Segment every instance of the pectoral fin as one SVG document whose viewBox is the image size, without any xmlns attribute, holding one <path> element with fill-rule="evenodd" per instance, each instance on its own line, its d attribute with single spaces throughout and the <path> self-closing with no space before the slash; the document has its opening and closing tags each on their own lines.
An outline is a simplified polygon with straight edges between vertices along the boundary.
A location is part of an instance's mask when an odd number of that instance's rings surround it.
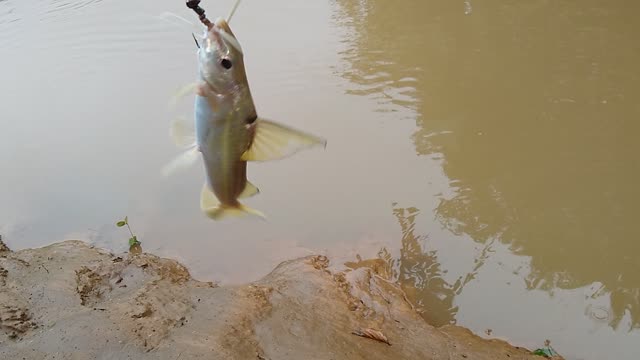
<svg viewBox="0 0 640 360">
<path fill-rule="evenodd" d="M 178 100 L 179 100 L 190 93 L 195 92 L 199 83 L 195 82 L 186 85 L 181 88 L 174 94 L 169 103 L 169 108 L 174 108 L 176 105 Z"/>
<path fill-rule="evenodd" d="M 198 147 L 194 144 L 193 146 L 179 155 L 166 165 L 162 168 L 162 175 L 166 177 L 179 170 L 184 169 L 190 166 L 195 163 L 198 158 L 199 150 L 198 152 Z"/>
<path fill-rule="evenodd" d="M 263 161 L 281 159 L 291 155 L 302 149 L 317 145 L 321 145 L 326 147 L 326 140 L 300 131 L 259 117 L 256 121 L 255 135 L 249 149 L 242 155 L 241 160 L 246 161 Z"/>
<path fill-rule="evenodd" d="M 175 120 L 171 123 L 170 132 L 171 137 L 174 143 L 179 147 L 190 147 L 194 145 L 196 141 L 195 135 L 195 131 L 187 126 L 187 122 L 185 118 L 181 117 Z"/>
<path fill-rule="evenodd" d="M 184 118 L 180 118 L 173 121 L 170 128 L 170 134 L 173 141 L 178 147 L 187 148 L 184 152 L 180 154 L 169 163 L 163 167 L 162 172 L 163 176 L 168 176 L 174 172 L 188 167 L 194 164 L 198 157 L 199 150 L 195 138 L 195 131 L 189 129 Z"/>
</svg>

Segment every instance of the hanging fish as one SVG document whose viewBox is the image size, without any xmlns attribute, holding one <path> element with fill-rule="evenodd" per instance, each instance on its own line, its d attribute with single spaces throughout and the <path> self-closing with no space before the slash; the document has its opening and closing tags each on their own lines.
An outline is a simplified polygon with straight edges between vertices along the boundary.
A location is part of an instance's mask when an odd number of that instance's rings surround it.
<svg viewBox="0 0 640 360">
<path fill-rule="evenodd" d="M 245 70 L 242 49 L 226 20 L 219 18 L 211 23 L 198 44 L 198 55 L 199 73 L 198 80 L 194 86 L 196 94 L 195 103 L 195 138 L 187 133 L 185 126 L 179 122 L 175 123 L 172 130 L 174 141 L 182 146 L 187 145 L 188 149 L 165 168 L 165 175 L 179 167 L 194 163 L 201 154 L 206 174 L 206 179 L 201 192 L 200 206 L 202 211 L 209 217 L 216 220 L 226 217 L 253 215 L 265 218 L 263 213 L 242 204 L 240 200 L 257 194 L 260 190 L 246 178 L 247 161 L 265 161 L 285 158 L 302 149 L 318 145 L 326 146 L 326 140 L 258 116 L 251 94 Z"/>
</svg>

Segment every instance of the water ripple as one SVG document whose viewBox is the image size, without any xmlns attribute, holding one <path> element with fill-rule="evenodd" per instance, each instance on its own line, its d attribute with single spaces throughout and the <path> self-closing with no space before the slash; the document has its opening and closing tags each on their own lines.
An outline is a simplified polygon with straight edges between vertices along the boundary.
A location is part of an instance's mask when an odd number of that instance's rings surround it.
<svg viewBox="0 0 640 360">
<path fill-rule="evenodd" d="M 0 0 L 0 26 L 13 22 L 18 21 L 19 19 L 16 12 L 16 9 L 9 0 Z"/>
<path fill-rule="evenodd" d="M 45 12 L 47 14 L 53 14 L 62 12 L 66 12 L 74 10 L 78 10 L 91 5 L 101 2 L 103 0 L 81 0 L 77 1 L 59 0 L 52 0 L 48 8 Z"/>
</svg>

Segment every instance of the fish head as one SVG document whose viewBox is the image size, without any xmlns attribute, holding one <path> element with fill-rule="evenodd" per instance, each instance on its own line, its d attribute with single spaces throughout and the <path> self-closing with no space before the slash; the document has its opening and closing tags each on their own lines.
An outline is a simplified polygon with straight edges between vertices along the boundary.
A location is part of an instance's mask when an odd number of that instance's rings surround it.
<svg viewBox="0 0 640 360">
<path fill-rule="evenodd" d="M 243 59 L 243 53 L 239 43 L 230 28 L 227 22 L 222 18 L 218 18 L 209 29 L 206 30 L 203 39 L 203 44 L 198 51 L 198 56 L 199 70 L 202 77 L 211 87 L 215 91 L 219 93 L 224 93 L 232 91 L 240 85 L 247 83 Z"/>
</svg>

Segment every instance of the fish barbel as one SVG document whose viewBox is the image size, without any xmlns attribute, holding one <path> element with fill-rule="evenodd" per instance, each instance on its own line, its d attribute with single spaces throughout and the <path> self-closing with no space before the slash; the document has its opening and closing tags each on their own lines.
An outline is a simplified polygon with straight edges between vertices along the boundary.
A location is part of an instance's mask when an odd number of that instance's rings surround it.
<svg viewBox="0 0 640 360">
<path fill-rule="evenodd" d="M 198 43 L 198 79 L 195 85 L 195 138 L 187 133 L 184 127 L 177 121 L 172 128 L 172 136 L 177 144 L 190 148 L 165 168 L 166 174 L 179 167 L 194 162 L 200 153 L 204 164 L 206 180 L 202 188 L 200 202 L 201 210 L 209 217 L 216 220 L 231 216 L 255 215 L 264 218 L 264 214 L 241 203 L 240 199 L 251 197 L 259 192 L 258 188 L 247 180 L 247 161 L 265 161 L 285 158 L 302 149 L 317 145 L 326 146 L 326 140 L 258 116 L 250 90 L 244 65 L 243 52 L 227 21 L 219 17 L 204 33 Z"/>
</svg>

